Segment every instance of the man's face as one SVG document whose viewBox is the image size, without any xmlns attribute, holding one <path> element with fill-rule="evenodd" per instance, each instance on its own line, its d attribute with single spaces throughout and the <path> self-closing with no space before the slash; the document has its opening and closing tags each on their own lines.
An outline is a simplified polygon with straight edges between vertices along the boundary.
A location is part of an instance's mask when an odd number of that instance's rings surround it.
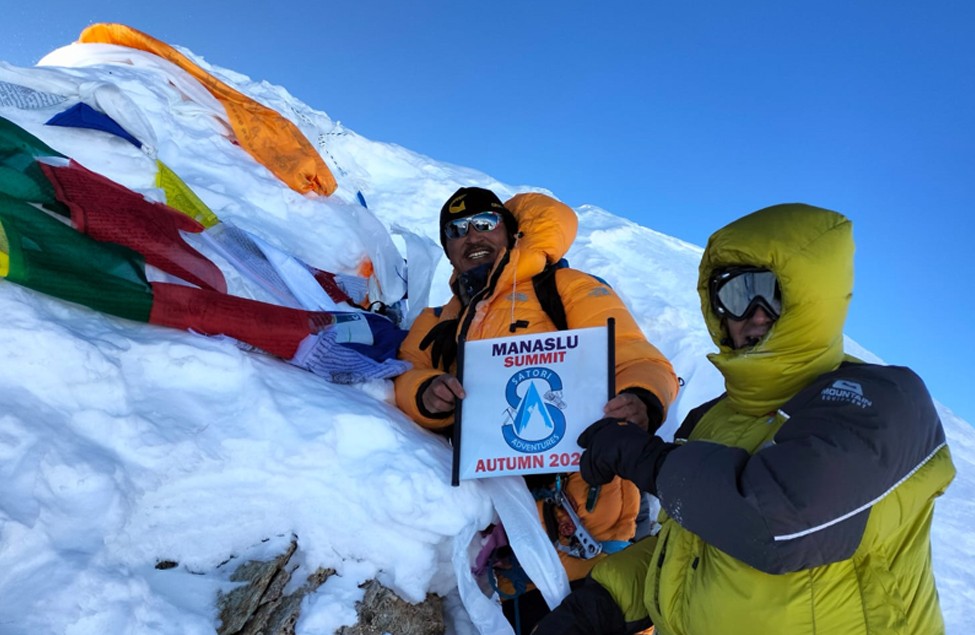
<svg viewBox="0 0 975 635">
<path fill-rule="evenodd" d="M 493 263 L 507 245 L 508 239 L 503 217 L 493 230 L 485 232 L 476 231 L 473 227 L 469 227 L 467 234 L 461 237 L 446 240 L 445 248 L 449 261 L 458 272 L 463 273 L 473 268 L 486 263 Z"/>
<path fill-rule="evenodd" d="M 726 327 L 734 348 L 738 349 L 755 346 L 768 332 L 776 320 L 760 306 L 756 306 L 754 311 L 748 316 L 741 320 L 737 320 L 730 317 L 726 319 Z"/>
</svg>

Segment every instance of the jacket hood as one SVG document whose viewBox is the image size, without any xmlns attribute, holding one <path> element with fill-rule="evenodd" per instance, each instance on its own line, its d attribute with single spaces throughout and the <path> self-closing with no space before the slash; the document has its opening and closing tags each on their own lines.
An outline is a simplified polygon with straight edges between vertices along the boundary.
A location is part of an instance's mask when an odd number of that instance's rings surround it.
<svg viewBox="0 0 975 635">
<path fill-rule="evenodd" d="M 505 204 L 518 221 L 519 233 L 514 250 L 518 252 L 518 260 L 521 270 L 532 275 L 541 271 L 547 264 L 558 262 L 568 251 L 576 237 L 578 228 L 578 218 L 571 208 L 549 196 L 538 193 L 522 193 L 510 198 Z"/>
<path fill-rule="evenodd" d="M 734 410 L 757 416 L 776 410 L 817 376 L 837 367 L 843 359 L 843 328 L 852 292 L 854 247 L 851 222 L 839 213 L 803 204 L 784 204 L 762 209 L 735 221 L 714 233 L 709 239 L 699 269 L 698 291 L 707 328 L 719 351 L 708 356 L 724 377 L 729 400 Z M 730 347 L 725 326 L 711 308 L 708 283 L 713 271 L 733 265 L 751 265 L 767 268 L 777 276 L 782 294 L 782 312 L 767 335 L 755 346 L 739 350 Z"/>
<path fill-rule="evenodd" d="M 558 262 L 568 251 L 575 239 L 578 227 L 578 218 L 571 208 L 551 197 L 540 193 L 521 193 L 505 202 L 505 206 L 517 219 L 519 232 L 512 248 L 499 256 L 489 277 L 489 283 L 493 290 L 490 296 L 478 302 L 468 332 L 468 337 L 479 337 L 482 329 L 490 327 L 486 321 L 489 307 L 502 297 L 507 302 L 515 303 L 515 290 L 519 282 L 528 281 L 543 270 L 547 264 Z M 451 282 L 458 276 L 455 270 Z"/>
<path fill-rule="evenodd" d="M 521 193 L 511 198 L 503 204 L 517 220 L 518 228 L 514 247 L 508 250 L 507 257 L 503 254 L 498 257 L 496 265 L 502 264 L 506 275 L 513 275 L 520 279 L 532 276 L 542 271 L 547 264 L 555 263 L 565 256 L 576 237 L 578 228 L 578 216 L 569 206 L 547 195 L 539 193 Z M 455 270 L 451 277 L 451 285 L 459 273 Z"/>
</svg>

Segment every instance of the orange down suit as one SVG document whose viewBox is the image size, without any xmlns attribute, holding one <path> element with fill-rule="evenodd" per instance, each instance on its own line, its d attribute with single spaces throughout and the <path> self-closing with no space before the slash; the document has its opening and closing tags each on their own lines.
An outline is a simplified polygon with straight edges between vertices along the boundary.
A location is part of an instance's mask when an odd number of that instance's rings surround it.
<svg viewBox="0 0 975 635">
<path fill-rule="evenodd" d="M 489 288 L 475 305 L 464 308 L 456 295 L 438 311 L 428 307 L 417 317 L 401 347 L 400 358 L 413 364 L 413 368 L 395 379 L 396 404 L 417 423 L 430 430 L 442 430 L 453 424 L 453 417 L 432 418 L 423 414 L 417 404 L 419 390 L 432 378 L 445 371 L 433 366 L 430 347 L 421 351 L 420 343 L 433 327 L 445 320 L 459 319 L 457 337 L 463 332 L 468 340 L 511 336 L 509 325 L 517 321 L 528 323 L 517 330 L 517 334 L 549 332 L 557 330 L 535 296 L 532 280 L 549 263 L 558 262 L 568 250 L 576 236 L 578 219 L 571 208 L 542 193 L 518 194 L 505 204 L 518 221 L 519 235 L 513 248 L 500 255 L 489 278 Z M 638 325 L 615 292 L 607 285 L 590 275 L 570 268 L 556 271 L 556 284 L 564 305 L 569 329 L 606 325 L 608 317 L 616 318 L 616 389 L 641 388 L 654 394 L 666 410 L 677 394 L 678 384 L 671 364 L 643 335 Z M 635 486 L 618 478 L 602 487 L 593 512 L 588 512 L 584 506 L 589 486 L 573 472 L 564 487 L 586 529 L 598 541 L 627 540 L 633 537 L 639 505 L 639 493 Z M 584 577 L 599 559 L 584 560 L 559 552 L 570 581 Z"/>
</svg>

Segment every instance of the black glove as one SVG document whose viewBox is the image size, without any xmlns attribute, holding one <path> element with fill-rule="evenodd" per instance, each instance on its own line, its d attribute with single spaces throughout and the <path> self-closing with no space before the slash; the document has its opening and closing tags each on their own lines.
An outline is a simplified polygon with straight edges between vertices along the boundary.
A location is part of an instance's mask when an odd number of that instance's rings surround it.
<svg viewBox="0 0 975 635">
<path fill-rule="evenodd" d="M 656 478 L 665 457 L 677 445 L 663 442 L 659 437 L 648 433 L 634 424 L 615 418 L 604 418 L 592 424 L 579 436 L 577 443 L 585 449 L 580 460 L 581 477 L 590 485 L 597 486 L 608 483 L 617 475 L 634 483 L 642 490 L 656 495 Z"/>
</svg>

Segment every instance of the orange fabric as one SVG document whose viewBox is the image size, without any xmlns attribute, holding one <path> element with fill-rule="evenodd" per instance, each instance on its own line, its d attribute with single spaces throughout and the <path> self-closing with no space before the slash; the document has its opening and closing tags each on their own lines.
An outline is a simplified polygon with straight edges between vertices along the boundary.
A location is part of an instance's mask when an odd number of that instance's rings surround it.
<svg viewBox="0 0 975 635">
<path fill-rule="evenodd" d="M 467 333 L 467 340 L 510 336 L 509 325 L 513 320 L 523 320 L 529 324 L 517 334 L 551 332 L 557 330 L 536 298 L 531 278 L 548 264 L 556 262 L 564 256 L 576 236 L 578 220 L 572 209 L 545 194 L 519 194 L 504 204 L 518 219 L 520 236 L 489 297 L 479 302 Z M 610 287 L 584 272 L 567 268 L 556 271 L 556 280 L 570 329 L 605 325 L 608 316 L 616 319 L 616 390 L 634 387 L 643 388 L 655 394 L 666 410 L 676 396 L 678 383 L 670 362 L 646 338 L 622 301 Z M 416 401 L 419 389 L 427 380 L 445 372 L 433 367 L 430 348 L 420 351 L 420 343 L 430 330 L 441 321 L 459 318 L 465 314 L 456 295 L 442 308 L 439 317 L 432 308 L 425 309 L 414 322 L 400 349 L 400 358 L 412 363 L 413 368 L 393 379 L 397 406 L 421 426 L 430 429 L 441 429 L 453 423 L 453 417 L 437 419 L 426 417 L 419 411 Z M 576 472 L 566 482 L 565 489 L 587 529 L 598 541 L 627 540 L 633 537 L 640 496 L 635 486 L 618 478 L 601 489 L 598 503 L 591 514 L 584 509 L 589 487 Z M 581 560 L 560 552 L 559 556 L 571 581 L 584 577 L 599 559 Z"/>
<path fill-rule="evenodd" d="M 203 84 L 223 105 L 238 141 L 244 149 L 291 188 L 302 193 L 313 191 L 328 196 L 337 188 L 335 179 L 319 154 L 295 125 L 277 112 L 260 104 L 212 76 L 169 45 L 135 29 L 121 24 L 99 23 L 86 28 L 79 37 L 79 42 L 116 44 L 152 53 L 177 65 Z"/>
<path fill-rule="evenodd" d="M 592 512 L 586 510 L 585 503 L 590 487 L 578 473 L 572 473 L 566 481 L 565 490 L 568 498 L 575 503 L 575 510 L 583 524 L 593 537 L 602 542 L 611 541 L 628 541 L 634 537 L 636 522 L 640 504 L 640 492 L 635 485 L 618 477 L 600 488 L 597 503 Z M 596 557 L 588 560 L 573 557 L 559 551 L 560 559 L 570 580 L 578 580 L 585 577 L 596 564 L 609 554 L 603 553 Z M 539 521 L 544 525 L 542 504 L 538 503 Z"/>
</svg>

